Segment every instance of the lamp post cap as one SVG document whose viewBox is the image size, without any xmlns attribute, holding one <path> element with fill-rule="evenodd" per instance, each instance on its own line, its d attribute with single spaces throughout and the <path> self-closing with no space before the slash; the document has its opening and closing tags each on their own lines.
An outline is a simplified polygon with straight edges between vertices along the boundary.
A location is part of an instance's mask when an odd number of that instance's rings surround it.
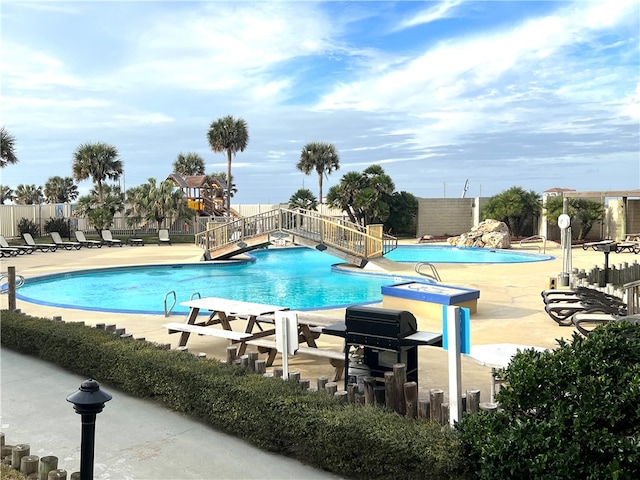
<svg viewBox="0 0 640 480">
<path fill-rule="evenodd" d="M 79 389 L 66 398 L 70 403 L 73 403 L 75 408 L 80 413 L 79 409 L 83 411 L 87 410 L 99 413 L 106 402 L 112 399 L 112 396 L 108 393 L 101 390 L 98 382 L 93 379 L 89 379 L 84 381 L 83 381 Z"/>
</svg>

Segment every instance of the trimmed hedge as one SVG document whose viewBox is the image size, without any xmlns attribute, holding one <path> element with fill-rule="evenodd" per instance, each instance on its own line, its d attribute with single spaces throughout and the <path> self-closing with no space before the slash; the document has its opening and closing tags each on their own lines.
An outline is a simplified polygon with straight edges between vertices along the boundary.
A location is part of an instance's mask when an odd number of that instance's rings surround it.
<svg viewBox="0 0 640 480">
<path fill-rule="evenodd" d="M 95 379 L 134 396 L 152 399 L 199 419 L 215 428 L 240 437 L 262 448 L 296 458 L 312 466 L 355 479 L 463 479 L 468 468 L 456 430 L 429 422 L 403 417 L 380 408 L 338 404 L 332 397 L 322 392 L 302 391 L 297 383 L 255 375 L 238 366 L 229 366 L 216 360 L 200 359 L 191 354 L 163 348 L 150 342 L 120 339 L 107 332 L 73 323 L 60 323 L 3 310 L 0 315 L 1 345 L 52 362 L 74 373 Z"/>
<path fill-rule="evenodd" d="M 640 478 L 640 325 L 627 322 L 613 322 L 595 329 L 586 338 L 575 333 L 570 343 L 560 339 L 555 352 L 537 352 L 531 349 L 516 355 L 504 373 L 505 386 L 496 396 L 502 410 L 494 415 L 465 416 L 458 425 L 469 458 L 478 468 L 477 479 L 572 479 L 581 480 L 622 479 L 635 480 Z"/>
</svg>

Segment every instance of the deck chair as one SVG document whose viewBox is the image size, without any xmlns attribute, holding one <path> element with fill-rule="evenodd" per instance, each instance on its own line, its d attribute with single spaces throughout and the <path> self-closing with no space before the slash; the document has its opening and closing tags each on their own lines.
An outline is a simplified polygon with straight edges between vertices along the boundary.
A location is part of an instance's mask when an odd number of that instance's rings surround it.
<svg viewBox="0 0 640 480">
<path fill-rule="evenodd" d="M 98 247 L 96 248 L 101 248 L 102 244 L 102 242 L 101 241 L 93 240 L 88 240 L 86 237 L 84 232 L 82 231 L 77 230 L 75 233 L 76 240 L 83 246 L 90 248 L 94 246 Z"/>
<path fill-rule="evenodd" d="M 613 243 L 613 240 L 604 240 L 600 241 L 583 243 L 582 247 L 584 250 L 588 250 L 590 248 L 594 249 L 592 250 L 597 250 L 599 246 L 611 244 Z"/>
<path fill-rule="evenodd" d="M 640 253 L 640 242 L 631 241 L 629 242 L 622 242 L 617 244 L 616 253 L 621 253 L 625 251 L 625 250 L 631 253 L 637 254 Z"/>
<path fill-rule="evenodd" d="M 35 241 L 30 233 L 24 233 L 23 236 L 26 245 L 32 247 L 36 250 L 39 250 L 45 252 L 55 252 L 58 247 L 56 244 L 52 244 L 36 243 Z"/>
<path fill-rule="evenodd" d="M 64 241 L 61 237 L 60 232 L 49 232 L 52 239 L 53 243 L 62 248 L 66 248 L 64 249 L 69 250 L 75 249 L 78 250 L 83 246 L 78 242 L 68 241 Z"/>
<path fill-rule="evenodd" d="M 103 243 L 110 247 L 116 245 L 122 247 L 122 241 L 118 239 L 114 239 L 111 234 L 110 230 L 102 230 L 101 232 L 101 236 Z"/>
<path fill-rule="evenodd" d="M 0 248 L 7 249 L 14 249 L 18 250 L 18 254 L 30 254 L 35 250 L 33 247 L 25 245 L 15 246 L 9 245 L 4 236 L 0 235 Z"/>
<path fill-rule="evenodd" d="M 166 229 L 160 229 L 158 232 L 158 245 L 165 244 L 171 245 L 171 240 L 169 235 L 169 231 Z"/>
<path fill-rule="evenodd" d="M 594 311 L 584 311 L 586 312 L 577 313 L 572 316 L 572 320 L 575 327 L 582 335 L 587 336 L 592 330 L 598 326 L 613 322 L 619 322 L 625 320 L 635 323 L 640 323 L 640 315 L 634 315 L 624 316 Z"/>
<path fill-rule="evenodd" d="M 622 316 L 627 314 L 627 306 L 622 300 L 610 301 L 587 299 L 579 302 L 552 302 L 545 305 L 545 310 L 549 316 L 561 326 L 569 326 L 573 325 L 573 316 L 578 313 L 592 312 L 603 313 Z"/>
<path fill-rule="evenodd" d="M 3 257 L 11 257 L 19 255 L 19 249 L 8 247 L 9 248 L 4 247 L 0 247 L 0 256 Z"/>
</svg>

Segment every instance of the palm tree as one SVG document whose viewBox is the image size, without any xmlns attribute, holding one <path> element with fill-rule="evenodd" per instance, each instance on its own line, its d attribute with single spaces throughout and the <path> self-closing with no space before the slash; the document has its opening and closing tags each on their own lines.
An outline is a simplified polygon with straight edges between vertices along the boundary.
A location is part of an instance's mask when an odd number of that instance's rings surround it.
<svg viewBox="0 0 640 480">
<path fill-rule="evenodd" d="M 14 197 L 13 190 L 8 186 L 4 185 L 0 185 L 0 204 L 4 204 L 5 201 L 12 201 Z"/>
<path fill-rule="evenodd" d="M 174 172 L 184 176 L 190 176 L 205 175 L 205 166 L 204 159 L 197 153 L 190 152 L 185 154 L 181 153 L 179 154 L 173 164 L 173 170 Z"/>
<path fill-rule="evenodd" d="M 227 173 L 223 172 L 215 172 L 207 176 L 211 177 L 209 178 L 214 178 L 228 186 L 227 189 L 230 193 L 232 199 L 237 192 L 237 188 L 234 182 L 233 176 L 231 176 L 231 180 L 227 182 Z"/>
<path fill-rule="evenodd" d="M 28 185 L 21 184 L 17 186 L 15 191 L 14 200 L 17 204 L 26 205 L 30 205 L 39 204 L 43 202 L 44 198 L 42 191 L 42 187 L 38 186 L 34 184 Z"/>
<path fill-rule="evenodd" d="M 533 191 L 527 192 L 522 187 L 514 186 L 492 197 L 481 209 L 481 215 L 483 219 L 491 218 L 504 222 L 508 225 L 511 236 L 522 236 L 528 232 L 524 229 L 529 227 L 531 233 L 535 219 L 539 216 L 542 208 L 541 200 L 539 194 Z"/>
<path fill-rule="evenodd" d="M 89 223 L 99 230 L 106 229 L 112 224 L 115 213 L 120 212 L 124 210 L 124 205 L 125 195 L 123 194 L 119 185 L 104 184 L 103 187 L 103 200 L 100 202 L 97 187 L 95 187 L 86 195 L 79 198 L 76 206 L 75 211 L 78 216 L 87 216 Z"/>
<path fill-rule="evenodd" d="M 91 178 L 96 186 L 96 191 L 99 203 L 104 203 L 105 195 L 104 181 L 108 179 L 114 180 L 118 180 L 123 172 L 123 165 L 122 161 L 118 159 L 118 153 L 116 147 L 105 143 L 86 143 L 79 146 L 73 154 L 73 161 L 72 168 L 75 181 L 81 181 Z"/>
<path fill-rule="evenodd" d="M 128 199 L 132 206 L 130 212 L 135 213 L 137 219 L 142 219 L 156 222 L 159 230 L 166 219 L 190 221 L 196 214 L 193 210 L 189 208 L 181 190 L 175 188 L 173 183 L 167 180 L 163 181 L 158 184 L 155 178 L 149 178 L 147 183 L 134 188 L 128 191 Z"/>
<path fill-rule="evenodd" d="M 236 119 L 232 116 L 228 115 L 211 123 L 207 136 L 211 148 L 215 153 L 227 152 L 227 179 L 232 180 L 231 170 L 232 154 L 235 155 L 238 151 L 242 152 L 246 149 L 249 139 L 248 128 L 245 120 L 240 118 Z M 230 211 L 230 207 L 231 189 L 229 184 L 227 191 L 227 203 L 226 205 L 227 215 Z"/>
<path fill-rule="evenodd" d="M 359 222 L 358 213 L 355 208 L 356 199 L 357 195 L 362 189 L 366 187 L 366 178 L 359 172 L 353 171 L 345 174 L 338 185 L 330 188 L 327 195 L 327 203 L 330 207 L 340 209 L 347 213 L 351 222 L 355 223 Z"/>
<path fill-rule="evenodd" d="M 322 205 L 323 199 L 323 175 L 327 175 L 333 171 L 339 169 L 339 157 L 333 144 L 322 142 L 312 142 L 305 145 L 302 150 L 300 155 L 300 159 L 296 166 L 296 168 L 308 176 L 314 170 L 318 173 L 319 196 L 319 200 Z"/>
<path fill-rule="evenodd" d="M 311 190 L 303 188 L 298 190 L 290 197 L 289 202 L 289 209 L 317 210 L 318 201 L 311 191 Z"/>
<path fill-rule="evenodd" d="M 10 134 L 3 125 L 0 129 L 0 168 L 4 168 L 6 165 L 18 163 L 18 159 L 15 154 L 15 137 Z"/>
<path fill-rule="evenodd" d="M 44 193 L 47 203 L 64 203 L 74 201 L 78 196 L 78 187 L 73 183 L 73 179 L 70 177 L 53 176 L 48 179 L 44 187 Z"/>
</svg>

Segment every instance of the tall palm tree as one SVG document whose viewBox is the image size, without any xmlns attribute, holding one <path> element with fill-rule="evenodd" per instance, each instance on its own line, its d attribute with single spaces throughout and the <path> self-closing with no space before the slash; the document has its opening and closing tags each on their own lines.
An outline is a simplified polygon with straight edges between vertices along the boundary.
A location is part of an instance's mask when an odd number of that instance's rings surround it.
<svg viewBox="0 0 640 480">
<path fill-rule="evenodd" d="M 205 175 L 205 166 L 204 159 L 198 153 L 190 152 L 185 154 L 181 153 L 179 154 L 173 164 L 173 170 L 174 172 L 184 176 L 188 176 Z"/>
<path fill-rule="evenodd" d="M 14 193 L 12 189 L 8 186 L 4 185 L 0 185 L 0 204 L 4 204 L 5 201 L 12 201 L 14 197 Z"/>
<path fill-rule="evenodd" d="M 91 178 L 95 184 L 99 203 L 104 203 L 105 194 L 104 183 L 106 179 L 118 180 L 123 172 L 123 163 L 118 157 L 118 152 L 115 146 L 104 143 L 86 143 L 79 146 L 74 153 L 72 167 L 74 179 L 77 181 L 81 181 Z"/>
<path fill-rule="evenodd" d="M 47 203 L 64 203 L 74 201 L 78 196 L 78 189 L 71 177 L 67 177 L 53 176 L 48 179 L 44 187 L 44 195 Z"/>
<path fill-rule="evenodd" d="M 18 159 L 15 154 L 15 137 L 10 134 L 3 125 L 0 129 L 0 168 L 4 168 L 6 165 L 18 163 Z"/>
<path fill-rule="evenodd" d="M 17 186 L 15 191 L 14 200 L 17 204 L 28 205 L 41 204 L 44 198 L 42 191 L 42 187 L 38 186 L 34 184 L 29 185 L 23 184 Z"/>
<path fill-rule="evenodd" d="M 211 123 L 207 136 L 211 148 L 215 153 L 227 152 L 227 179 L 232 180 L 231 170 L 232 154 L 235 155 L 238 151 L 242 152 L 246 149 L 249 139 L 248 128 L 245 120 L 241 118 L 236 119 L 232 116 L 228 115 Z M 228 183 L 226 195 L 227 199 L 226 210 L 229 215 L 230 209 L 231 187 Z"/>
<path fill-rule="evenodd" d="M 115 213 L 123 211 L 124 207 L 125 196 L 122 192 L 120 186 L 116 184 L 103 184 L 103 200 L 99 202 L 99 197 L 96 186 L 86 195 L 79 198 L 74 212 L 79 216 L 87 216 L 89 223 L 95 227 L 97 231 L 108 228 L 112 224 Z"/>
<path fill-rule="evenodd" d="M 335 170 L 339 170 L 339 156 L 334 145 L 329 143 L 321 142 L 312 142 L 305 145 L 301 152 L 299 161 L 296 165 L 297 169 L 308 175 L 314 170 L 318 173 L 319 196 L 320 205 L 323 203 L 323 176 L 328 174 Z"/>
<path fill-rule="evenodd" d="M 134 188 L 128 191 L 128 198 L 132 206 L 131 212 L 135 212 L 138 218 L 156 222 L 159 230 L 166 219 L 179 220 L 183 219 L 189 221 L 193 218 L 195 212 L 189 208 L 181 190 L 174 187 L 171 181 L 163 181 L 158 184 L 155 178 L 149 178 L 147 183 Z"/>
</svg>

